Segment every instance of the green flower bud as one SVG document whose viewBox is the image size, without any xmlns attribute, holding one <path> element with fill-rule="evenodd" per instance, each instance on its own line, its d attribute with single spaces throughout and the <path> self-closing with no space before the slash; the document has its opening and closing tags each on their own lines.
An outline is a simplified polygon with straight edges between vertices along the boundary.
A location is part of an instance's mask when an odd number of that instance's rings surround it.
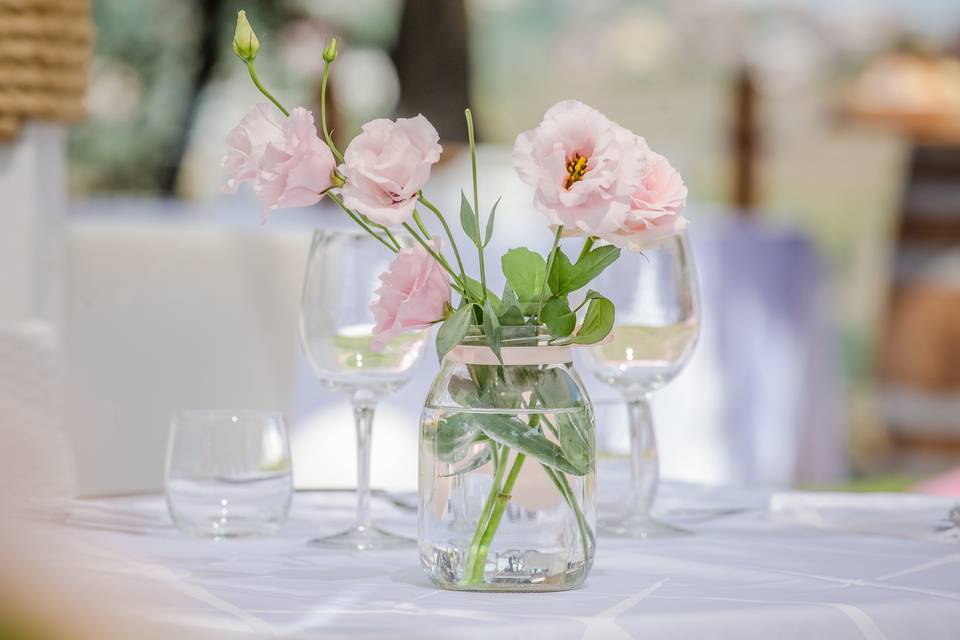
<svg viewBox="0 0 960 640">
<path fill-rule="evenodd" d="M 323 58 L 327 64 L 332 63 L 336 59 L 337 55 L 337 42 L 335 37 L 330 40 L 323 52 Z"/>
<path fill-rule="evenodd" d="M 236 28 L 233 40 L 233 49 L 237 56 L 243 60 L 249 62 L 253 61 L 256 57 L 260 47 L 260 43 L 251 26 L 246 17 L 244 10 L 239 10 L 237 17 L 237 21 Z"/>
</svg>

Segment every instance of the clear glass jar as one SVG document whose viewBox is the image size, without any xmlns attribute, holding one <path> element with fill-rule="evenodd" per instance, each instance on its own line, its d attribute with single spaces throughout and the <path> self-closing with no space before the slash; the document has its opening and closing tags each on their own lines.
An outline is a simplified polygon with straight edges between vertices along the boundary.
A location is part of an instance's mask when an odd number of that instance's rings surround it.
<svg viewBox="0 0 960 640">
<path fill-rule="evenodd" d="M 505 591 L 551 591 L 571 589 L 581 584 L 592 566 L 595 546 L 595 438 L 592 405 L 573 365 L 571 347 L 546 346 L 544 337 L 511 337 L 505 330 L 500 364 L 481 338 L 469 338 L 446 355 L 426 401 L 421 421 L 419 484 L 419 547 L 422 566 L 435 584 L 446 589 Z"/>
</svg>

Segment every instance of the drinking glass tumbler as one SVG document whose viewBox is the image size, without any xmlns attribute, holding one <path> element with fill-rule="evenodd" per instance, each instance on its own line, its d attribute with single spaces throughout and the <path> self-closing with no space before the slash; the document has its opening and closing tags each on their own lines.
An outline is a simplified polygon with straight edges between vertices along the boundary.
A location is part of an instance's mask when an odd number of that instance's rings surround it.
<svg viewBox="0 0 960 640">
<path fill-rule="evenodd" d="M 276 533 L 288 517 L 293 491 L 289 443 L 283 417 L 278 413 L 255 411 L 214 410 L 180 412 L 172 421 L 168 445 L 165 480 L 167 504 L 174 523 L 184 534 L 217 538 L 270 535 Z"/>
</svg>

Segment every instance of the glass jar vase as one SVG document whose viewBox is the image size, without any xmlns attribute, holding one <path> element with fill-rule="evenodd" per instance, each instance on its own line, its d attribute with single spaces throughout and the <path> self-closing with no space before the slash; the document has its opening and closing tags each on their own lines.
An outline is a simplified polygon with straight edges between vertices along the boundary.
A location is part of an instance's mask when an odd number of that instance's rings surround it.
<svg viewBox="0 0 960 640">
<path fill-rule="evenodd" d="M 548 346 L 544 337 L 512 337 L 505 333 L 501 352 L 502 364 L 481 338 L 468 338 L 446 355 L 427 398 L 421 420 L 419 468 L 419 547 L 422 566 L 435 585 L 449 590 L 552 591 L 575 588 L 583 582 L 592 565 L 595 546 L 595 433 L 591 403 L 573 364 L 570 346 Z"/>
</svg>

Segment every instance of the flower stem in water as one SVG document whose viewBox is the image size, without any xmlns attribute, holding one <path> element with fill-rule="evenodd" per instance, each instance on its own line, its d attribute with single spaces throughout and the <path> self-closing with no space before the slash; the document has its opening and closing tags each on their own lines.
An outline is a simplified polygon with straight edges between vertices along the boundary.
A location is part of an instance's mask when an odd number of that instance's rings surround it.
<svg viewBox="0 0 960 640">
<path fill-rule="evenodd" d="M 501 484 L 506 468 L 508 450 L 505 446 L 498 456 L 498 445 L 490 442 L 495 463 L 495 471 L 490 491 L 478 522 L 477 528 L 472 539 L 465 564 L 463 582 L 470 585 L 470 579 L 474 572 L 474 567 L 476 563 L 482 537 L 500 491 Z"/>
<path fill-rule="evenodd" d="M 468 579 L 466 584 L 478 584 L 482 582 L 484 570 L 490 544 L 498 527 L 504 511 L 511 497 L 511 492 L 519 474 L 526 457 L 523 453 L 517 452 L 513 464 L 501 490 L 496 497 L 496 502 L 481 539 L 477 555 L 472 572 Z M 504 446 L 503 458 L 506 459 L 508 451 Z"/>
</svg>

